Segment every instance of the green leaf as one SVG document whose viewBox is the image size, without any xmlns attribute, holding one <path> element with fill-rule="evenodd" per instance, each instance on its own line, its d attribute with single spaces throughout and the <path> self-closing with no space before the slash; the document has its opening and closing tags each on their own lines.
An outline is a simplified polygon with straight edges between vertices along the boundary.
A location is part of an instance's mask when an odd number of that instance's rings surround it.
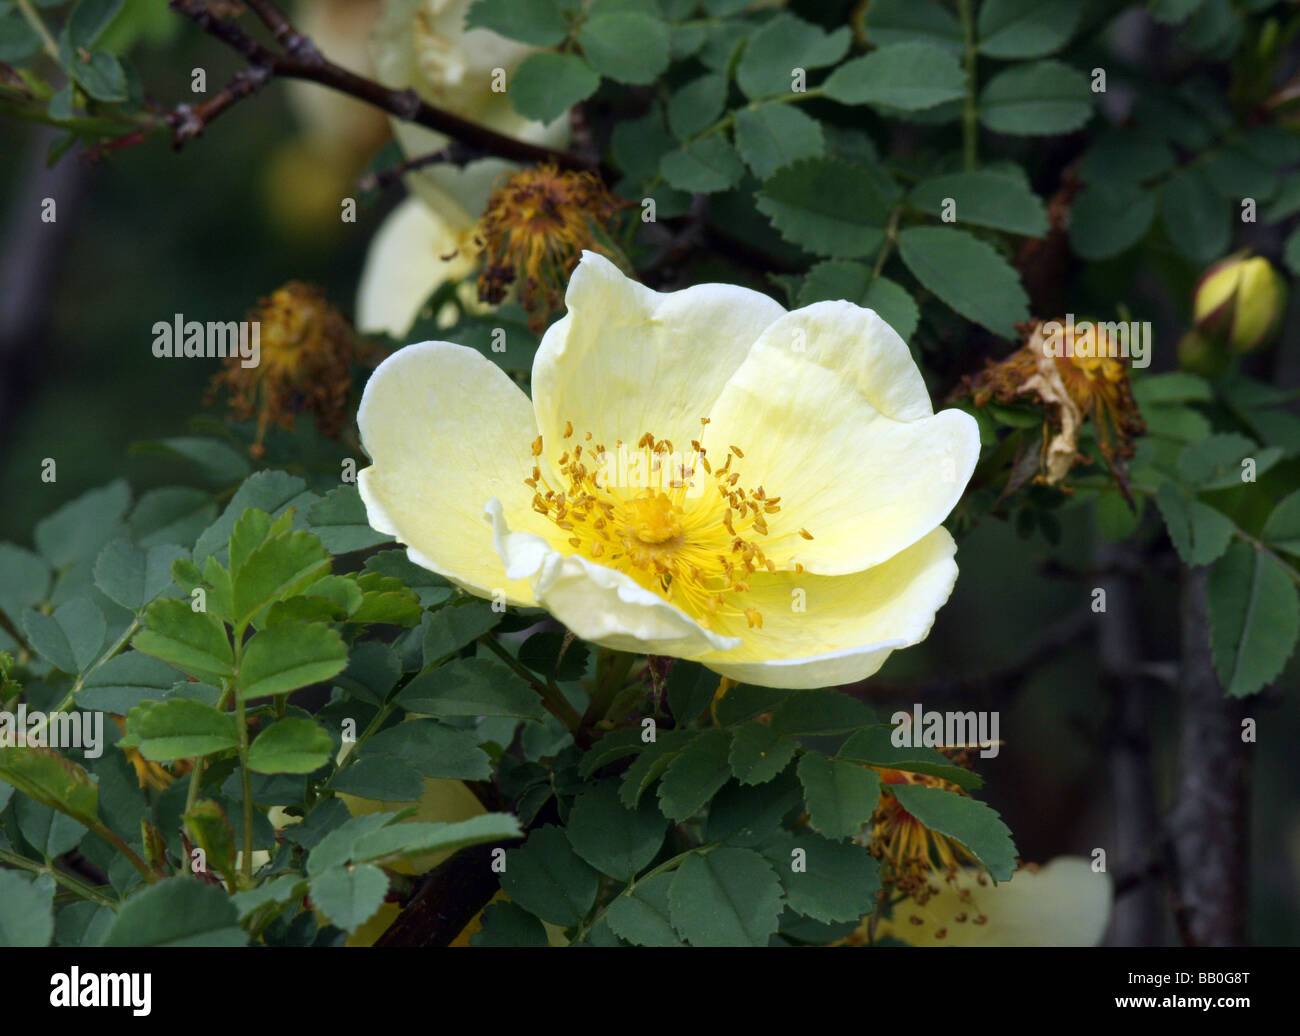
<svg viewBox="0 0 1300 1036">
<path fill-rule="evenodd" d="M 777 931 L 782 902 L 781 884 L 768 862 L 754 851 L 725 847 L 707 853 L 691 855 L 676 869 L 669 891 L 670 912 L 673 926 L 682 937 L 695 946 L 766 946 L 771 935 Z"/>
<path fill-rule="evenodd" d="M 328 783 L 332 790 L 368 799 L 396 802 L 415 802 L 423 794 L 423 779 L 416 768 L 404 760 L 389 755 L 366 755 L 337 773 Z"/>
<path fill-rule="evenodd" d="M 962 27 L 956 17 L 937 0 L 873 0 L 862 12 L 862 24 L 868 40 L 872 45 L 881 46 L 904 42 L 919 42 L 928 43 L 959 55 L 965 50 Z"/>
<path fill-rule="evenodd" d="M 798 777 L 804 789 L 811 826 L 828 838 L 839 839 L 855 836 L 875 811 L 880 797 L 880 781 L 878 775 L 869 768 L 849 761 L 829 758 L 819 752 L 807 752 L 801 758 L 797 767 Z"/>
<path fill-rule="evenodd" d="M 1177 459 L 1177 472 L 1183 482 L 1198 489 L 1228 488 L 1243 484 L 1241 462 L 1244 458 L 1257 456 L 1260 451 L 1258 443 L 1246 436 L 1235 433 L 1219 433 L 1189 444 L 1182 449 Z"/>
<path fill-rule="evenodd" d="M 89 49 L 118 14 L 123 5 L 123 0 L 78 0 L 70 15 L 66 26 L 67 40 L 73 49 Z"/>
<path fill-rule="evenodd" d="M 797 741 L 773 731 L 769 726 L 759 723 L 749 723 L 735 729 L 728 757 L 731 771 L 742 784 L 753 785 L 764 783 L 773 779 L 786 768 L 799 746 Z"/>
<path fill-rule="evenodd" d="M 1092 184 L 1079 193 L 1073 204 L 1069 232 L 1072 249 L 1083 258 L 1093 260 L 1107 259 L 1123 252 L 1141 240 L 1151 223 L 1156 209 L 1155 195 L 1132 183 L 1117 182 Z"/>
<path fill-rule="evenodd" d="M 1266 543 L 1293 554 L 1300 555 L 1300 489 L 1280 501 L 1273 509 L 1265 523 L 1260 536 Z"/>
<path fill-rule="evenodd" d="M 492 902 L 482 911 L 482 928 L 470 937 L 470 946 L 475 947 L 544 947 L 549 945 L 546 930 L 539 919 L 509 901 Z"/>
<path fill-rule="evenodd" d="M 695 663 L 677 659 L 673 664 L 666 681 L 666 698 L 677 728 L 681 728 L 699 717 L 712 703 L 719 685 L 719 678 L 716 674 Z"/>
<path fill-rule="evenodd" d="M 265 511 L 273 518 L 280 518 L 290 507 L 296 511 L 294 524 L 298 524 L 300 515 L 318 499 L 315 494 L 306 491 L 304 479 L 279 471 L 262 471 L 254 474 L 243 482 L 217 520 L 200 535 L 193 550 L 193 560 L 199 565 L 209 556 L 226 548 L 235 524 L 250 508 Z"/>
<path fill-rule="evenodd" d="M 737 83 L 749 98 L 790 93 L 792 87 L 794 70 L 819 68 L 837 63 L 848 50 L 851 40 L 851 30 L 845 25 L 830 34 L 818 26 L 782 11 L 750 35 L 736 71 Z"/>
<path fill-rule="evenodd" d="M 911 339 L 919 322 L 919 309 L 907 291 L 895 282 L 882 276 L 873 276 L 870 268 L 862 263 L 834 260 L 825 260 L 810 269 L 801 289 L 799 297 L 799 306 L 806 306 L 818 301 L 843 299 L 875 311 L 905 340 Z"/>
<path fill-rule="evenodd" d="M 1098 532 L 1109 542 L 1116 543 L 1126 540 L 1136 531 L 1145 508 L 1145 498 L 1136 498 L 1137 508 L 1136 513 L 1118 491 L 1100 492 L 1096 497 L 1095 510 L 1095 521 Z"/>
<path fill-rule="evenodd" d="M 362 592 L 362 603 L 349 617 L 351 622 L 361 624 L 392 624 L 411 628 L 419 623 L 422 615 L 419 592 L 403 585 L 400 580 L 375 573 L 365 573 L 357 577 L 357 586 Z"/>
<path fill-rule="evenodd" d="M 545 713 L 537 696 L 519 676 L 500 662 L 486 658 L 456 659 L 436 669 L 425 671 L 410 682 L 399 696 L 399 703 L 409 712 L 431 716 L 505 716 L 541 720 Z"/>
<path fill-rule="evenodd" d="M 299 531 L 273 536 L 257 547 L 238 565 L 235 558 L 237 541 L 232 537 L 231 558 L 233 574 L 233 623 L 238 630 L 272 603 L 302 592 L 330 569 L 330 558 L 320 540 L 311 533 Z"/>
<path fill-rule="evenodd" d="M 49 592 L 51 579 L 51 568 L 39 555 L 10 543 L 0 543 L 0 609 L 12 617 L 20 616 L 25 609 L 45 600 Z"/>
<path fill-rule="evenodd" d="M 387 862 L 402 856 L 422 856 L 433 853 L 452 853 L 468 846 L 520 839 L 522 833 L 517 818 L 506 813 L 486 813 L 455 823 L 407 821 L 361 832 L 352 843 L 350 858 L 356 861 Z"/>
<path fill-rule="evenodd" d="M 137 946 L 142 947 L 247 946 L 248 938 L 238 925 L 236 908 L 223 889 L 188 877 L 173 877 L 149 886 L 129 899 L 122 908 L 102 944 L 111 947 Z"/>
<path fill-rule="evenodd" d="M 242 700 L 246 700 L 286 693 L 302 687 L 327 680 L 341 672 L 347 664 L 347 648 L 339 634 L 329 627 L 314 623 L 286 622 L 259 632 L 245 644 L 239 671 L 238 692 Z"/>
<path fill-rule="evenodd" d="M 786 835 L 762 849 L 763 854 L 773 865 L 784 889 L 787 906 L 796 912 L 825 923 L 856 920 L 872 912 L 876 905 L 876 894 L 881 886 L 878 861 L 863 847 L 857 844 L 831 841 L 808 832 Z"/>
<path fill-rule="evenodd" d="M 1186 166 L 1170 177 L 1161 189 L 1159 202 L 1163 226 L 1170 240 L 1183 256 L 1198 264 L 1207 263 L 1227 251 L 1231 233 L 1231 207 L 1215 193 L 1205 175 L 1196 166 Z"/>
<path fill-rule="evenodd" d="M 1199 376 L 1184 372 L 1173 372 L 1157 375 L 1149 375 L 1133 380 L 1133 395 L 1143 410 L 1154 404 L 1200 401 L 1209 403 L 1213 398 L 1213 392 L 1209 384 Z"/>
<path fill-rule="evenodd" d="M 1039 198 L 1026 186 L 1014 178 L 986 171 L 947 174 L 926 180 L 913 189 L 908 199 L 910 203 L 925 212 L 938 216 L 942 215 L 950 199 L 955 222 L 998 229 L 1038 238 L 1044 237 L 1048 229 L 1047 214 Z"/>
<path fill-rule="evenodd" d="M 923 285 L 959 314 L 1008 339 L 1016 339 L 1015 324 L 1028 319 L 1028 297 L 1020 283 L 1018 274 L 993 247 L 966 232 L 944 227 L 910 227 L 899 234 L 899 250 L 905 264 Z"/>
<path fill-rule="evenodd" d="M 128 650 L 110 659 L 89 674 L 76 700 L 79 707 L 125 715 L 143 700 L 163 700 L 176 683 L 185 679 L 182 673 L 164 662 L 135 650 Z"/>
<path fill-rule="evenodd" d="M 544 920 L 554 924 L 567 926 L 579 923 L 594 903 L 599 883 L 598 873 L 575 853 L 562 829 L 552 824 L 533 830 L 522 847 L 507 852 L 505 871 L 501 879 L 502 888 L 513 902 Z"/>
<path fill-rule="evenodd" d="M 553 0 L 533 0 L 523 5 L 514 0 L 477 0 L 465 14 L 465 29 L 481 28 L 490 30 L 504 37 L 543 47 L 558 44 L 568 35 L 568 24 L 561 9 L 561 5 Z"/>
<path fill-rule="evenodd" d="M 670 890 L 675 875 L 668 873 L 661 873 L 645 879 L 610 903 L 605 913 L 605 918 L 613 932 L 622 939 L 640 946 L 678 946 L 683 945 L 671 923 Z"/>
<path fill-rule="evenodd" d="M 854 733 L 846 740 L 837 753 L 837 758 L 872 765 L 919 773 L 949 781 L 967 790 L 979 789 L 984 782 L 978 775 L 962 767 L 954 765 L 947 757 L 933 748 L 895 745 L 892 739 L 897 726 L 881 724 L 869 727 Z"/>
<path fill-rule="evenodd" d="M 40 38 L 19 11 L 13 10 L 0 17 L 0 61 L 16 64 L 24 61 L 39 51 L 41 44 Z"/>
<path fill-rule="evenodd" d="M 885 788 L 908 813 L 929 829 L 954 839 L 964 846 L 988 871 L 995 881 L 1009 880 L 1016 866 L 1016 850 L 1009 831 L 996 812 L 984 803 L 949 791 L 917 785 L 891 784 Z"/>
<path fill-rule="evenodd" d="M 741 156 L 758 178 L 766 178 L 779 169 L 800 159 L 819 156 L 824 152 L 825 144 L 820 124 L 806 114 L 790 105 L 767 104 L 755 109 L 743 108 L 736 113 L 735 140 Z"/>
<path fill-rule="evenodd" d="M 1164 519 L 1171 540 L 1182 560 L 1190 566 L 1208 565 L 1225 552 L 1232 537 L 1234 527 L 1232 521 L 1217 510 L 1195 499 L 1184 496 L 1172 482 L 1161 483 L 1155 499 Z"/>
<path fill-rule="evenodd" d="M 125 101 L 128 96 L 128 85 L 125 71 L 120 61 L 113 55 L 105 51 L 95 51 L 87 63 L 74 58 L 69 68 L 79 85 L 94 99 L 107 102 Z"/>
<path fill-rule="evenodd" d="M 1245 543 L 1233 543 L 1209 572 L 1207 587 L 1212 650 L 1216 672 L 1228 695 L 1241 698 L 1263 689 L 1280 674 L 1300 635 L 1300 596 L 1284 564 L 1276 558 Z"/>
<path fill-rule="evenodd" d="M 134 444 L 131 449 L 133 453 L 148 453 L 177 458 L 195 466 L 206 480 L 214 486 L 223 487 L 244 480 L 250 473 L 250 464 L 247 456 L 221 440 L 206 437 L 182 436 Z"/>
<path fill-rule="evenodd" d="M 169 544 L 191 545 L 202 531 L 210 525 L 217 515 L 217 509 L 209 494 L 201 490 L 181 488 L 162 488 L 144 493 L 131 513 L 128 524 L 132 536 L 141 547 Z"/>
<path fill-rule="evenodd" d="M 569 815 L 566 834 L 575 852 L 602 873 L 629 882 L 654 859 L 663 843 L 666 826 L 664 818 L 651 803 L 645 802 L 635 810 L 628 810 L 621 804 L 616 783 L 605 781 L 579 795 L 574 802 Z"/>
<path fill-rule="evenodd" d="M 0 749 L 0 779 L 31 798 L 88 825 L 96 823 L 98 815 L 98 787 L 81 766 L 63 757 L 54 749 L 8 747 Z"/>
<path fill-rule="evenodd" d="M 1081 19 L 1084 8 L 1083 0 L 986 0 L 980 6 L 977 28 L 980 52 L 990 57 L 1005 59 L 1022 59 L 1042 57 L 1059 50 L 1073 34 Z"/>
<path fill-rule="evenodd" d="M 677 139 L 684 139 L 702 131 L 714 122 L 722 113 L 727 99 L 727 80 L 721 75 L 708 73 L 693 80 L 676 91 L 669 100 L 667 107 L 668 125 Z M 660 151 L 667 150 L 669 145 L 665 137 Z M 620 160 L 620 166 L 630 173 L 629 166 Z M 615 130 L 616 136 L 625 123 L 620 122 Z M 647 128 L 654 129 L 656 122 L 652 119 Z M 616 158 L 621 150 L 616 144 L 615 150 Z"/>
<path fill-rule="evenodd" d="M 36 525 L 34 535 L 36 547 L 56 568 L 62 568 L 76 560 L 93 558 L 103 546 L 121 534 L 121 522 L 130 502 L 130 493 L 125 481 L 119 480 L 104 487 L 92 490 L 59 508 Z"/>
<path fill-rule="evenodd" d="M 145 627 L 131 642 L 135 649 L 190 673 L 229 676 L 234 675 L 234 657 L 224 624 L 212 614 L 193 611 L 188 601 L 164 598 L 149 605 L 144 616 Z"/>
<path fill-rule="evenodd" d="M 630 11 L 592 16 L 584 22 L 578 33 L 577 39 L 588 62 L 601 75 L 619 82 L 631 84 L 650 84 L 668 67 L 670 35 L 667 25 L 659 18 L 642 13 Z"/>
<path fill-rule="evenodd" d="M 192 809 L 181 816 L 192 842 L 205 851 L 207 866 L 221 876 L 231 875 L 235 868 L 237 846 L 235 833 L 225 812 L 216 801 L 208 799 L 197 800 Z"/>
<path fill-rule="evenodd" d="M 541 52 L 528 55 L 516 69 L 508 89 L 509 100 L 516 111 L 527 118 L 542 122 L 550 122 L 576 104 L 590 96 L 599 87 L 600 77 L 586 62 L 576 55 Z"/>
<path fill-rule="evenodd" d="M 816 690 L 790 695 L 773 711 L 770 727 L 773 732 L 790 735 L 833 734 L 854 730 L 874 722 L 874 717 L 869 709 L 858 700 L 842 693 L 826 690 Z"/>
<path fill-rule="evenodd" d="M 54 933 L 53 899 L 55 886 L 52 878 L 45 874 L 34 879 L 15 870 L 0 869 L 0 947 L 47 947 Z"/>
<path fill-rule="evenodd" d="M 389 878 L 382 870 L 368 863 L 331 869 L 312 879 L 310 886 L 312 901 L 336 926 L 350 932 L 354 931 L 372 917 L 382 905 L 388 890 Z"/>
<path fill-rule="evenodd" d="M 334 754 L 334 743 L 329 733 L 313 720 L 299 717 L 289 717 L 275 722 L 260 733 L 249 748 L 248 769 L 261 773 L 311 773 L 330 761 Z"/>
<path fill-rule="evenodd" d="M 880 245 L 889 216 L 888 200 L 881 194 L 879 182 L 866 170 L 834 159 L 813 158 L 799 161 L 780 170 L 765 182 L 757 198 L 757 205 L 785 239 L 814 253 L 841 258 L 850 258 L 874 253 Z"/>
<path fill-rule="evenodd" d="M 363 756 L 378 755 L 401 759 L 412 766 L 424 778 L 453 778 L 461 780 L 486 780 L 492 777 L 491 765 L 487 754 L 479 745 L 475 731 L 454 729 L 436 721 L 413 719 L 390 727 L 372 736 L 358 750 Z"/>
<path fill-rule="evenodd" d="M 909 112 L 927 109 L 965 96 L 966 74 L 952 54 L 931 44 L 911 42 L 887 45 L 843 64 L 832 73 L 823 85 L 824 94 L 832 100 L 851 105 L 870 104 Z"/>
<path fill-rule="evenodd" d="M 744 165 L 734 149 L 726 141 L 722 135 L 716 133 L 664 153 L 660 161 L 660 172 L 671 185 L 683 191 L 709 193 L 725 190 L 736 185 L 744 174 Z"/>
<path fill-rule="evenodd" d="M 126 731 L 143 756 L 153 761 L 168 762 L 183 758 L 190 758 L 236 748 L 239 744 L 238 729 L 234 715 L 196 701 L 178 698 L 163 702 L 143 702 L 132 709 L 126 720 Z"/>
<path fill-rule="evenodd" d="M 354 484 L 349 484 L 333 490 L 313 505 L 308 512 L 308 523 L 330 554 L 342 554 L 364 549 L 383 543 L 392 542 L 392 536 L 375 531 L 369 524 L 364 505 Z"/>
<path fill-rule="evenodd" d="M 87 832 L 86 826 L 70 816 L 26 796 L 19 796 L 13 803 L 13 815 L 24 840 L 46 860 L 52 860 L 77 847 Z"/>
<path fill-rule="evenodd" d="M 458 607 L 447 607 L 426 616 L 423 639 L 423 657 L 425 666 L 431 666 L 459 650 L 497 626 L 503 617 L 503 613 L 495 611 L 486 602 L 474 601 Z"/>
<path fill-rule="evenodd" d="M 31 646 L 57 669 L 69 674 L 77 674 L 85 671 L 98 657 L 107 633 L 107 626 L 102 613 L 90 598 L 77 598 L 56 609 L 52 615 L 29 610 L 22 617 L 24 631 Z"/>
<path fill-rule="evenodd" d="M 1087 77 L 1075 69 L 1054 59 L 1028 64 L 1013 65 L 994 76 L 985 86 L 979 97 L 980 120 L 987 128 L 996 132 L 1019 135 L 1051 135 L 1068 133 L 1082 126 L 1092 115 L 1092 95 Z"/>
<path fill-rule="evenodd" d="M 697 813 L 732 776 L 728 759 L 731 739 L 730 732 L 724 729 L 710 729 L 699 734 L 678 754 L 669 763 L 664 773 L 658 792 L 660 807 L 664 815 L 675 821 L 683 821 Z"/>
<path fill-rule="evenodd" d="M 136 612 L 153 600 L 173 584 L 171 565 L 178 558 L 188 557 L 188 551 L 179 546 L 161 545 L 145 548 L 137 546 L 128 539 L 121 538 L 107 545 L 100 553 L 95 564 L 94 577 L 96 586 L 108 597 L 132 612 Z"/>
</svg>

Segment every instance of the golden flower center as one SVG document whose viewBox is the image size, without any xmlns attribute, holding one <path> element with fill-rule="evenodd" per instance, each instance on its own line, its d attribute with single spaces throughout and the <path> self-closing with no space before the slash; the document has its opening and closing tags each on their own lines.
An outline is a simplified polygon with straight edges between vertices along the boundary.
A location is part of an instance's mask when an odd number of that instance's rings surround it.
<svg viewBox="0 0 1300 1036">
<path fill-rule="evenodd" d="M 762 486 L 748 490 L 733 465 L 744 453 L 733 445 L 722 466 L 711 465 L 699 441 L 692 441 L 688 453 L 677 452 L 671 442 L 647 433 L 633 446 L 619 441 L 612 450 L 593 442 L 589 432 L 585 443 L 568 444 L 556 464 L 562 477 L 560 487 L 551 486 L 537 465 L 525 482 L 534 490 L 533 509 L 555 523 L 575 552 L 630 576 L 640 585 L 662 595 L 708 628 L 717 615 L 744 615 L 750 627 L 762 626 L 762 614 L 754 607 L 737 608 L 732 599 L 750 590 L 750 576 L 763 569 L 775 573 L 779 567 L 767 556 L 773 545 L 792 536 L 813 537 L 805 530 L 773 536 L 768 529 L 767 516 L 780 511 L 780 497 L 769 497 Z M 541 436 L 533 444 L 533 457 L 542 456 Z M 572 423 L 566 425 L 564 439 L 573 438 Z"/>
</svg>

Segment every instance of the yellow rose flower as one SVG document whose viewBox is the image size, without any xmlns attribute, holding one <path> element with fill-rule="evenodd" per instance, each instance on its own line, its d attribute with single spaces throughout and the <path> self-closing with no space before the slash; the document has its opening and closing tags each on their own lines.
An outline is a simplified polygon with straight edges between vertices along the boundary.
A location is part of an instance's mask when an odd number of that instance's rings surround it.
<svg viewBox="0 0 1300 1036">
<path fill-rule="evenodd" d="M 1100 943 L 1109 922 L 1112 902 L 1112 881 L 1107 873 L 1093 871 L 1089 860 L 1078 857 L 1059 857 L 1043 866 L 1028 864 L 1015 872 L 1010 881 L 994 885 L 983 872 L 969 867 L 947 877 L 942 871 L 932 874 L 930 893 L 922 904 L 912 897 L 894 906 L 891 918 L 878 923 L 875 938 L 891 937 L 918 946 L 1094 946 Z M 847 942 L 860 943 L 866 940 L 866 921 Z"/>
<path fill-rule="evenodd" d="M 533 364 L 531 401 L 500 368 L 475 350 L 439 341 L 402 348 L 382 363 L 367 385 L 357 418 L 371 464 L 358 479 L 371 526 L 406 543 L 411 559 L 478 595 L 546 609 L 583 639 L 612 648 L 693 659 L 736 681 L 784 689 L 844 684 L 871 676 L 893 650 L 922 641 L 956 581 L 955 543 L 940 524 L 958 500 L 979 456 L 975 419 L 957 409 L 934 413 L 922 378 L 904 341 L 876 314 L 847 302 L 822 302 L 790 313 L 765 295 L 737 286 L 708 284 L 660 294 L 626 278 L 608 259 L 586 252 L 566 290 L 567 315 L 547 330 Z"/>
</svg>

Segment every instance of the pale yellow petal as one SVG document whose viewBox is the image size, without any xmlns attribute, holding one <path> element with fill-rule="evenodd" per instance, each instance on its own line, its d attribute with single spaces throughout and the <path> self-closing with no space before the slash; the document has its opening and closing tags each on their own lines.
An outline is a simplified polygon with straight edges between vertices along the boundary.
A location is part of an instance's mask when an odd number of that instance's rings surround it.
<svg viewBox="0 0 1300 1036">
<path fill-rule="evenodd" d="M 473 270 L 475 259 L 469 244 L 473 229 L 468 222 L 455 223 L 429 210 L 418 198 L 408 198 L 389 214 L 372 239 L 359 285 L 356 310 L 358 329 L 364 333 L 386 333 L 396 338 L 405 335 L 429 297 L 444 283 L 463 279 Z"/>
<path fill-rule="evenodd" d="M 517 515 L 504 513 L 502 502 L 493 500 L 487 509 L 494 526 L 496 547 L 511 580 L 530 579 L 535 600 L 581 639 L 621 651 L 679 656 L 732 647 L 739 641 L 706 630 L 688 615 L 657 594 L 647 590 L 630 577 L 577 554 L 563 554 L 537 533 L 511 528 Z"/>
<path fill-rule="evenodd" d="M 909 900 L 895 907 L 893 917 L 879 924 L 877 935 L 891 936 L 917 946 L 1098 946 L 1109 923 L 1113 886 L 1109 874 L 1093 871 L 1090 861 L 1079 857 L 1058 857 L 1044 866 L 1018 869 L 1009 882 L 980 885 L 970 871 L 958 877 L 956 889 L 937 874 L 933 883 L 941 890 L 922 907 Z M 988 918 L 984 925 L 972 923 L 981 914 Z M 970 900 L 960 898 L 958 889 L 968 890 Z M 966 921 L 955 920 L 964 914 Z"/>
<path fill-rule="evenodd" d="M 716 631 L 743 639 L 734 650 L 701 655 L 696 659 L 718 673 L 741 682 L 763 686 L 798 689 L 835 686 L 862 680 L 878 670 L 892 650 L 918 643 L 928 635 L 936 612 L 948 598 L 956 579 L 955 544 L 945 528 L 939 527 L 889 560 L 866 571 L 840 576 L 823 576 L 794 572 L 754 573 L 749 591 L 734 596 L 736 608 L 756 608 L 762 615 L 762 627 L 749 629 L 745 616 L 719 616 L 713 624 Z"/>
<path fill-rule="evenodd" d="M 781 306 L 765 295 L 739 286 L 706 283 L 670 293 L 657 293 L 624 276 L 610 260 L 586 251 L 571 279 L 566 295 L 567 315 L 546 331 L 534 362 L 532 386 L 536 412 L 548 454 L 556 457 L 565 447 L 562 436 L 568 422 L 580 442 L 589 431 L 595 442 L 614 450 L 619 439 L 634 444 L 647 432 L 672 442 L 676 451 L 686 453 L 727 380 L 737 370 L 762 331 L 785 312 Z"/>
<path fill-rule="evenodd" d="M 781 499 L 780 511 L 766 518 L 771 537 L 762 541 L 764 552 L 781 567 L 800 563 L 808 570 L 831 576 L 855 572 L 882 562 L 934 529 L 957 503 L 979 457 L 979 437 L 975 419 L 958 409 L 933 414 L 926 388 L 905 344 L 875 313 L 846 302 L 821 302 L 788 314 L 768 327 L 726 386 L 713 409 L 704 444 L 714 465 L 734 444 L 744 455 L 733 465 L 742 485 Z"/>
<path fill-rule="evenodd" d="M 534 464 L 530 443 L 536 436 L 531 406 L 525 394 L 501 369 L 473 349 L 445 342 L 426 342 L 399 350 L 379 366 L 368 382 L 357 414 L 363 444 L 374 464 L 359 472 L 359 487 L 370 525 L 404 543 L 413 562 L 450 578 L 477 595 L 489 597 L 500 588 L 512 603 L 531 605 L 535 603 L 528 581 L 507 579 L 503 563 L 494 548 L 492 527 L 484 516 L 485 503 L 494 497 L 503 503 L 517 528 L 549 536 L 556 527 L 529 509 L 533 491 L 523 484 Z"/>
</svg>

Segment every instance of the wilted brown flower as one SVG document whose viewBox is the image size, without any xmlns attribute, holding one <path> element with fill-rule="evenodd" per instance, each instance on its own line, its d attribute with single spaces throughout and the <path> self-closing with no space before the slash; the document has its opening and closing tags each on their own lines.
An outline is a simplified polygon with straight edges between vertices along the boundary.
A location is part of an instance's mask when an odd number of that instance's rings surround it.
<svg viewBox="0 0 1300 1036">
<path fill-rule="evenodd" d="M 1083 420 L 1092 418 L 1100 450 L 1126 498 L 1128 492 L 1124 461 L 1134 455 L 1134 439 L 1146 430 L 1132 394 L 1127 367 L 1118 357 L 1121 352 L 1106 324 L 1074 324 L 1073 320 L 1061 322 L 1019 324 L 1027 339 L 1023 347 L 999 363 L 990 361 L 985 370 L 964 379 L 957 394 L 971 396 L 976 407 L 983 407 L 992 399 L 1004 404 L 1027 399 L 1043 404 L 1046 414 L 1037 481 L 1052 485 L 1061 483 L 1073 467 L 1090 459 L 1077 450 Z"/>
<path fill-rule="evenodd" d="M 335 439 L 344 423 L 351 386 L 353 362 L 370 358 L 370 348 L 358 339 L 347 320 L 327 302 L 321 289 L 296 281 L 285 284 L 259 303 L 248 317 L 259 329 L 260 350 L 256 364 L 247 368 L 239 355 L 228 357 L 210 385 L 207 397 L 209 404 L 221 388 L 226 389 L 231 418 L 244 421 L 257 413 L 257 434 L 249 453 L 262 456 L 265 432 L 272 423 L 291 429 L 298 413 L 311 412 L 323 434 Z"/>
<path fill-rule="evenodd" d="M 607 235 L 614 215 L 623 204 L 612 196 L 594 173 L 561 171 L 549 164 L 511 174 L 493 191 L 475 239 L 484 260 L 478 283 L 480 300 L 493 304 L 502 302 L 510 285 L 518 284 L 520 302 L 528 313 L 530 329 L 540 333 L 550 314 L 560 307 L 567 282 L 584 249 L 596 251 L 616 260 L 619 254 Z"/>
</svg>

